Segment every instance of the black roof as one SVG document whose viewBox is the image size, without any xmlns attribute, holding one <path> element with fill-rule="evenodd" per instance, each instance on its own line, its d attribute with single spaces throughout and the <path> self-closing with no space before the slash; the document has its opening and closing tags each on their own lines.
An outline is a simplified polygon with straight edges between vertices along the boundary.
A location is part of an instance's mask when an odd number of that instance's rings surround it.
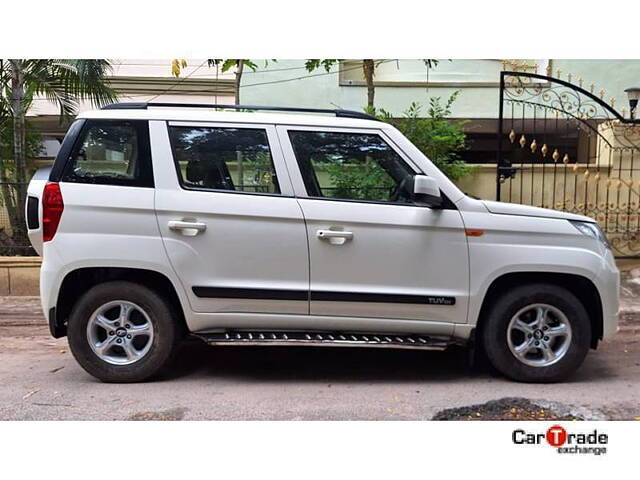
<svg viewBox="0 0 640 480">
<path fill-rule="evenodd" d="M 380 121 L 376 117 L 362 112 L 338 109 L 319 109 L 299 107 L 266 106 L 248 105 L 205 104 L 195 103 L 177 103 L 155 102 L 127 102 L 125 103 L 116 103 L 104 106 L 102 110 L 146 109 L 150 107 L 172 107 L 195 108 L 220 109 L 232 109 L 236 110 L 289 112 L 304 113 L 314 113 L 331 114 L 337 117 L 354 118 Z"/>
</svg>

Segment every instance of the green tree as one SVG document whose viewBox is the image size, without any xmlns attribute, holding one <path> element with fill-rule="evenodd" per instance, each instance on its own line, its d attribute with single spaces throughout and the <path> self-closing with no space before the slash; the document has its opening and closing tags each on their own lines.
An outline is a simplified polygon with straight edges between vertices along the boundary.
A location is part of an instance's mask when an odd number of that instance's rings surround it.
<svg viewBox="0 0 640 480">
<path fill-rule="evenodd" d="M 16 253 L 11 246 L 24 246 L 28 244 L 23 234 L 24 225 L 19 224 L 18 210 L 22 211 L 24 204 L 20 204 L 17 197 L 20 186 L 14 183 L 15 176 L 15 163 L 7 159 L 13 159 L 14 154 L 13 133 L 13 119 L 9 119 L 0 130 L 0 162 L 3 166 L 3 173 L 0 185 L 0 208 L 5 211 L 11 227 L 11 236 L 3 229 L 4 225 L 0 229 L 0 255 L 11 255 Z M 42 151 L 42 136 L 30 126 L 29 122 L 26 122 L 25 151 L 27 158 L 36 158 Z M 17 229 L 12 226 L 16 225 Z"/>
<path fill-rule="evenodd" d="M 3 203 L 10 217 L 13 241 L 23 243 L 25 239 L 24 205 L 26 200 L 26 183 L 28 179 L 27 158 L 32 148 L 26 117 L 28 111 L 36 97 L 41 96 L 57 105 L 60 109 L 61 119 L 67 119 L 76 114 L 79 102 L 86 101 L 97 107 L 116 101 L 118 96 L 107 84 L 106 77 L 111 68 L 110 63 L 106 60 L 31 59 L 0 60 L 0 138 L 4 142 L 0 151 L 0 182 L 5 183 L 0 190 Z M 15 192 L 7 186 L 6 182 L 16 182 Z M 5 156 L 9 147 L 12 153 L 12 158 Z"/>
<path fill-rule="evenodd" d="M 208 59 L 208 66 L 220 66 L 222 72 L 224 73 L 235 67 L 235 105 L 240 105 L 240 90 L 242 77 L 245 68 L 249 68 L 254 72 L 258 66 L 253 61 L 246 59 Z"/>
<path fill-rule="evenodd" d="M 395 118 L 388 112 L 383 109 L 378 109 L 375 113 L 382 120 L 389 122 L 395 126 L 444 173 L 453 180 L 459 179 L 473 172 L 474 168 L 463 161 L 460 157 L 459 152 L 467 148 L 464 126 L 468 122 L 463 120 L 453 121 L 447 118 L 451 115 L 451 107 L 459 95 L 459 91 L 455 91 L 443 105 L 440 97 L 431 97 L 429 101 L 426 118 L 422 116 L 423 106 L 417 102 L 412 102 L 401 118 Z"/>
</svg>

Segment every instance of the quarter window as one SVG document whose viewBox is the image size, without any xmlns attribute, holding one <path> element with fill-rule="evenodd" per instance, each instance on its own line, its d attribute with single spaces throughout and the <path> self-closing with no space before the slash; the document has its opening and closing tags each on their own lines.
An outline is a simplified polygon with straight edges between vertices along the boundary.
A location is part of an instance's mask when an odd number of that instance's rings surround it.
<svg viewBox="0 0 640 480">
<path fill-rule="evenodd" d="M 153 187 L 153 176 L 149 152 L 148 135 L 148 125 L 146 121 L 88 121 L 81 133 L 80 137 L 66 166 L 61 180 L 71 182 Z"/>
<path fill-rule="evenodd" d="M 173 126 L 169 128 L 174 157 L 182 186 L 186 188 L 198 188 L 216 190 L 225 190 L 256 193 L 279 194 L 280 190 L 273 163 L 266 132 L 262 129 L 247 129 L 208 127 L 181 127 Z"/>
<path fill-rule="evenodd" d="M 290 131 L 289 134 L 299 167 L 309 196 L 350 200 L 373 201 L 391 203 L 410 203 L 409 187 L 412 183 L 414 172 L 390 146 L 379 135 L 373 134 L 330 132 Z"/>
</svg>

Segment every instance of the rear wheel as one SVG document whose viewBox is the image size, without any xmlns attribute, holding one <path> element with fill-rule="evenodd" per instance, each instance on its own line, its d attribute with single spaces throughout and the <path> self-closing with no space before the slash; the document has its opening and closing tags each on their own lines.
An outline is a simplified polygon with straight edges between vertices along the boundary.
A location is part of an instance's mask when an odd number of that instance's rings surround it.
<svg viewBox="0 0 640 480">
<path fill-rule="evenodd" d="M 572 293 L 561 287 L 545 284 L 524 285 L 513 289 L 497 300 L 490 310 L 482 329 L 483 344 L 488 358 L 494 367 L 506 376 L 516 380 L 530 382 L 556 382 L 564 379 L 575 371 L 582 363 L 589 349 L 591 338 L 591 323 L 584 306 Z"/>
<path fill-rule="evenodd" d="M 145 380 L 157 373 L 169 361 L 179 337 L 176 319 L 170 306 L 155 292 L 142 285 L 123 281 L 115 281 L 97 285 L 84 294 L 74 307 L 68 321 L 68 337 L 70 348 L 75 358 L 87 372 L 105 382 L 133 382 Z"/>
</svg>

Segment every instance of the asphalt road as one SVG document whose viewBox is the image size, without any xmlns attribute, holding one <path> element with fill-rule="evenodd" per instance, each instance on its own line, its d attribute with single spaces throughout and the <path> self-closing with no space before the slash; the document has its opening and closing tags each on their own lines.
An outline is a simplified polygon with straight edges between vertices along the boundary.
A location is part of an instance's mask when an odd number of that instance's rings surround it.
<svg viewBox="0 0 640 480">
<path fill-rule="evenodd" d="M 161 378 L 150 383 L 122 385 L 100 383 L 79 367 L 68 350 L 66 339 L 53 340 L 49 335 L 35 298 L 8 297 L 0 301 L 0 420 L 206 419 L 239 420 L 363 420 L 430 419 L 440 410 L 481 403 L 506 397 L 522 397 L 537 401 L 561 402 L 570 406 L 587 418 L 632 419 L 640 415 L 640 325 L 637 314 L 628 314 L 622 322 L 623 329 L 615 338 L 589 354 L 584 365 L 568 383 L 540 385 L 514 383 L 489 372 L 470 369 L 464 349 L 441 352 L 340 348 L 256 347 L 209 347 L 197 341 L 184 345 L 173 364 Z"/>
</svg>

